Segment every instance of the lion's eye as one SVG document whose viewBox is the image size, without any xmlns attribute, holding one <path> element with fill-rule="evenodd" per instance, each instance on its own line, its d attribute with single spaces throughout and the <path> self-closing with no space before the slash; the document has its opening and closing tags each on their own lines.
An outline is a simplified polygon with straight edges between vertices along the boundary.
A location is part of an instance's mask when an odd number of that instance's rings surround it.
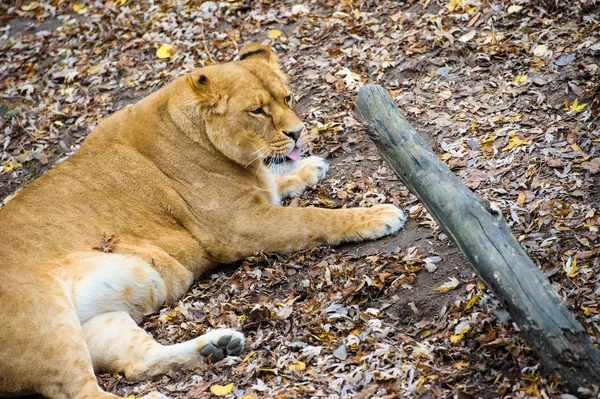
<svg viewBox="0 0 600 399">
<path fill-rule="evenodd" d="M 287 97 L 286 95 L 285 101 L 288 106 L 292 101 L 292 95 L 288 95 Z"/>
<path fill-rule="evenodd" d="M 255 109 L 249 111 L 249 112 L 254 115 L 266 115 L 266 114 L 263 108 L 257 108 Z"/>
</svg>

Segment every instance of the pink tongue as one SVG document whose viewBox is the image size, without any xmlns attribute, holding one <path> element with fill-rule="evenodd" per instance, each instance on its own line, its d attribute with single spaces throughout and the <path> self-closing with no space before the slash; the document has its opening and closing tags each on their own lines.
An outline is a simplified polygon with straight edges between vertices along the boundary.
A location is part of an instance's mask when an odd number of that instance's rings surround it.
<svg viewBox="0 0 600 399">
<path fill-rule="evenodd" d="M 301 151 L 297 148 L 294 148 L 287 157 L 294 161 L 298 160 L 299 159 L 301 155 Z"/>
</svg>

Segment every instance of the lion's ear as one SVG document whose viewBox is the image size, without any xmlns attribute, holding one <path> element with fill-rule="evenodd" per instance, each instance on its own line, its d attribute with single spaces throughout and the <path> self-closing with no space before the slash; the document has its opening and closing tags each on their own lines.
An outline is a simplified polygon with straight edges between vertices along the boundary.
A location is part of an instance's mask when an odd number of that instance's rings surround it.
<svg viewBox="0 0 600 399">
<path fill-rule="evenodd" d="M 277 56 L 269 47 L 256 43 L 252 43 L 244 46 L 241 50 L 239 54 L 239 60 L 253 59 L 260 60 L 267 63 L 272 67 L 278 67 L 278 60 Z"/>
<path fill-rule="evenodd" d="M 220 114 L 224 113 L 226 108 L 228 97 L 223 91 L 219 89 L 218 85 L 210 79 L 204 74 L 193 74 L 188 75 L 188 83 L 192 86 L 201 106 L 207 111 L 213 113 Z"/>
<path fill-rule="evenodd" d="M 261 61 L 267 64 L 272 69 L 285 81 L 287 80 L 286 75 L 281 71 L 277 56 L 269 47 L 256 43 L 252 43 L 244 46 L 240 51 L 239 56 L 240 61 L 247 60 L 256 60 Z"/>
</svg>

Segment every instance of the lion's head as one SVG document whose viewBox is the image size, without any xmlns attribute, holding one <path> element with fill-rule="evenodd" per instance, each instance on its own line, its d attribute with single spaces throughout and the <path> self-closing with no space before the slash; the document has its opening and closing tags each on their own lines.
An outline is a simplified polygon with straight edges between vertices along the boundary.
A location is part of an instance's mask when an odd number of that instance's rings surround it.
<svg viewBox="0 0 600 399">
<path fill-rule="evenodd" d="M 285 173 L 294 168 L 305 140 L 305 127 L 292 108 L 293 96 L 286 84 L 286 78 L 279 68 L 276 55 L 267 47 L 257 44 L 249 44 L 242 49 L 238 61 L 203 68 L 188 74 L 184 81 L 186 85 L 177 101 L 177 108 L 195 123 L 201 125 L 213 145 L 229 158 L 244 166 L 259 162 L 265 163 L 276 173 Z"/>
</svg>

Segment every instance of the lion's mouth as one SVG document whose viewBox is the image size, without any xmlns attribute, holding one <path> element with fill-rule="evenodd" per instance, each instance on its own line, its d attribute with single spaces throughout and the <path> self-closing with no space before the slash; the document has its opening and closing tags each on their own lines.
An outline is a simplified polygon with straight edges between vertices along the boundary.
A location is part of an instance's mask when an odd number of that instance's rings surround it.
<svg viewBox="0 0 600 399">
<path fill-rule="evenodd" d="M 283 157 L 268 157 L 264 159 L 265 164 L 268 164 L 277 165 L 289 162 L 293 162 L 297 161 L 300 157 L 301 156 L 301 152 L 299 148 L 295 147 L 294 148 L 287 156 Z"/>
</svg>

